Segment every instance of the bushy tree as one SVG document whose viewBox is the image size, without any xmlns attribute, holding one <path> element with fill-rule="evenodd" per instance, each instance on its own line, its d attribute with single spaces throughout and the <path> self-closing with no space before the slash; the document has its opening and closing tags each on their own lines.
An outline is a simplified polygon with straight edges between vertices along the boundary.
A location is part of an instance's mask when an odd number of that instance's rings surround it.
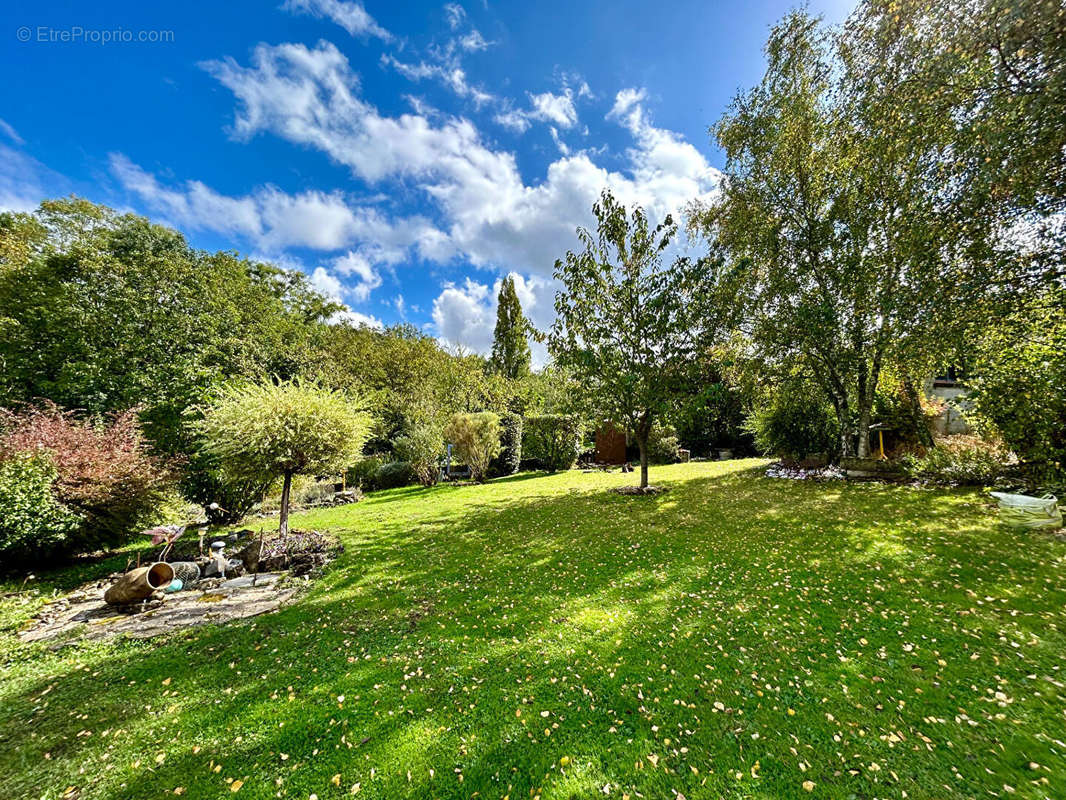
<svg viewBox="0 0 1066 800">
<path fill-rule="evenodd" d="M 500 424 L 498 415 L 490 412 L 454 414 L 444 432 L 445 438 L 452 443 L 458 455 L 469 468 L 473 480 L 481 482 L 485 480 L 490 462 L 500 452 Z"/>
<path fill-rule="evenodd" d="M 677 231 L 671 216 L 653 228 L 640 207 L 628 212 L 607 190 L 592 208 L 598 224 L 595 234 L 580 227 L 577 232 L 584 249 L 556 262 L 555 277 L 563 286 L 556 296 L 557 319 L 548 338 L 553 357 L 581 383 L 588 401 L 601 418 L 625 427 L 635 438 L 641 453 L 640 487 L 648 485 L 648 439 L 653 423 L 674 406 L 681 390 L 686 386 L 695 357 L 715 330 L 718 319 L 712 300 L 720 295 L 711 286 L 711 262 L 678 258 L 668 269 L 663 267 L 663 255 Z"/>
<path fill-rule="evenodd" d="M 789 458 L 802 459 L 810 455 L 825 453 L 831 456 L 836 453 L 839 440 L 834 412 L 817 385 L 801 376 L 794 376 L 782 382 L 765 386 L 756 399 L 753 409 L 745 421 L 745 428 L 752 434 L 757 449 L 764 454 Z"/>
<path fill-rule="evenodd" d="M 884 367 L 945 356 L 973 325 L 1011 298 L 1018 263 L 997 251 L 997 221 L 984 214 L 955 214 L 950 162 L 954 131 L 945 124 L 930 123 L 923 106 L 906 93 L 894 70 L 906 66 L 892 49 L 895 40 L 857 35 L 836 36 L 804 13 L 792 13 L 773 29 L 766 47 L 768 70 L 758 86 L 740 95 L 713 131 L 727 158 L 721 197 L 695 215 L 696 223 L 726 262 L 748 313 L 743 327 L 769 363 L 804 362 L 834 409 L 838 424 L 838 449 L 842 455 L 868 455 L 872 409 Z M 909 20 L 885 31 L 898 33 Z"/>
<path fill-rule="evenodd" d="M 189 411 L 224 380 L 256 379 L 265 374 L 289 378 L 315 370 L 321 359 L 321 338 L 327 330 L 324 323 L 338 308 L 312 291 L 304 275 L 244 259 L 227 252 L 211 253 L 191 248 L 180 233 L 131 214 L 123 214 L 78 198 L 45 201 L 34 214 L 0 214 L 0 308 L 10 324 L 0 325 L 0 396 L 5 406 L 47 398 L 65 408 L 76 408 L 91 414 L 113 414 L 135 407 L 154 453 L 184 456 L 186 494 L 201 503 L 221 502 L 234 487 L 221 487 L 221 476 L 198 454 L 199 444 Z"/>
<path fill-rule="evenodd" d="M 524 424 L 522 415 L 514 412 L 509 412 L 501 416 L 501 431 L 500 474 L 509 475 L 518 473 L 523 456 L 523 434 Z"/>
<path fill-rule="evenodd" d="M 524 421 L 523 453 L 525 458 L 537 460 L 547 471 L 569 470 L 576 462 L 580 452 L 583 429 L 581 421 L 576 415 L 566 414 L 529 415 Z"/>
<path fill-rule="evenodd" d="M 279 528 L 281 535 L 287 535 L 291 486 L 293 475 L 320 475 L 341 472 L 358 460 L 369 432 L 369 417 L 359 406 L 340 393 L 302 382 L 274 382 L 226 386 L 204 410 L 203 418 L 198 427 L 205 439 L 207 449 L 221 461 L 225 469 L 236 475 L 254 479 L 266 476 L 283 479 Z"/>
<path fill-rule="evenodd" d="M 675 463 L 678 459 L 680 446 L 676 428 L 670 425 L 659 422 L 653 426 L 648 439 L 648 450 L 649 462 L 657 464 L 666 464 Z"/>
<path fill-rule="evenodd" d="M 509 275 L 503 279 L 498 295 L 497 315 L 490 361 L 494 370 L 499 374 L 511 380 L 520 379 L 528 375 L 530 370 L 531 356 L 527 335 L 530 326 L 523 313 L 515 288 L 513 276 Z"/>
<path fill-rule="evenodd" d="M 700 356 L 694 375 L 693 390 L 682 397 L 678 408 L 671 421 L 676 425 L 680 445 L 690 450 L 693 455 L 707 456 L 717 447 L 750 452 L 752 444 L 751 436 L 744 428 L 745 417 L 752 404 L 755 386 L 764 378 L 758 368 L 745 364 L 740 350 L 742 343 L 735 343 L 727 347 L 712 348 Z"/>
<path fill-rule="evenodd" d="M 978 417 L 990 423 L 1008 445 L 1027 466 L 1035 482 L 1058 483 L 1066 477 L 1066 290 L 1059 289 L 1034 299 L 1025 310 L 993 323 L 979 340 L 967 380 L 970 390 L 968 399 Z"/>
<path fill-rule="evenodd" d="M 394 446 L 398 459 L 409 463 L 422 486 L 431 486 L 437 483 L 440 473 L 440 463 L 444 450 L 444 436 L 441 427 L 431 423 L 425 423 L 412 426 L 405 434 L 396 439 Z"/>
<path fill-rule="evenodd" d="M 80 522 L 76 530 L 63 534 L 61 547 L 65 552 L 88 551 L 121 543 L 140 528 L 154 521 L 160 503 L 173 484 L 172 464 L 150 454 L 141 432 L 136 412 L 132 410 L 106 418 L 81 418 L 48 403 L 19 411 L 0 413 L 0 460 L 27 454 L 45 453 L 56 474 L 52 490 L 58 502 L 77 516 Z"/>
</svg>

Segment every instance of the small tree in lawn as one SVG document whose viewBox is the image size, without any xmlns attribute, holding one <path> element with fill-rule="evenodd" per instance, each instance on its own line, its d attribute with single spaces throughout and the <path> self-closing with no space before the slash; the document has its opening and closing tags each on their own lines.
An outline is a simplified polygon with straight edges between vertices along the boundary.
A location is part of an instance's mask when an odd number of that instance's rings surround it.
<svg viewBox="0 0 1066 800">
<path fill-rule="evenodd" d="M 642 209 L 635 207 L 629 215 L 608 190 L 592 208 L 599 225 L 595 234 L 580 227 L 577 232 L 585 250 L 567 253 L 566 259 L 555 263 L 555 276 L 565 288 L 556 294 L 557 319 L 550 333 L 549 345 L 557 364 L 570 369 L 603 419 L 625 426 L 635 438 L 640 451 L 642 489 L 648 487 L 648 438 L 654 422 L 673 406 L 684 389 L 689 371 L 712 329 L 711 299 L 714 295 L 710 263 L 679 258 L 667 269 L 662 266 L 663 254 L 678 229 L 670 216 L 652 230 Z"/>
<path fill-rule="evenodd" d="M 291 484 L 294 475 L 320 475 L 343 470 L 359 458 L 370 427 L 369 416 L 341 393 L 298 382 L 266 383 L 227 387 L 206 410 L 200 427 L 207 441 L 207 448 L 222 461 L 224 468 L 236 475 L 283 478 L 279 531 L 282 536 L 287 535 Z"/>
<path fill-rule="evenodd" d="M 453 444 L 458 454 L 470 469 L 472 480 L 483 482 L 490 463 L 500 451 L 501 446 L 500 441 L 501 429 L 498 415 L 491 412 L 479 412 L 481 413 L 455 414 L 444 431 L 445 438 Z"/>
</svg>

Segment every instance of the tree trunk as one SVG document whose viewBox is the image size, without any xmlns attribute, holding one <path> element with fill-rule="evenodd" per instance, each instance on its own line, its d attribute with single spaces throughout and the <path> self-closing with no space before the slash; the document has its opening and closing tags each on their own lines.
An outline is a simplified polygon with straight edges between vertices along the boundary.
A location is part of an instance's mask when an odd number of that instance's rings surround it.
<svg viewBox="0 0 1066 800">
<path fill-rule="evenodd" d="M 869 391 L 867 368 L 865 360 L 860 360 L 857 383 L 857 400 L 858 406 L 856 455 L 860 458 L 869 458 L 869 444 L 870 434 L 869 429 L 871 413 L 870 407 L 872 402 L 872 391 Z"/>
<path fill-rule="evenodd" d="M 640 468 L 641 472 L 640 483 L 642 490 L 648 486 L 648 464 L 647 443 L 648 433 L 637 431 L 637 441 L 640 454 Z"/>
<path fill-rule="evenodd" d="M 857 455 L 861 458 L 868 458 L 870 454 L 870 427 L 872 416 L 872 409 L 879 380 L 881 358 L 879 353 L 875 353 L 868 374 L 864 363 L 858 386 L 859 391 L 858 402 L 858 438 Z"/>
<path fill-rule="evenodd" d="M 284 476 L 279 521 L 279 533 L 281 537 L 286 537 L 289 532 L 289 524 L 288 522 L 292 475 L 291 471 L 285 471 Z"/>
<path fill-rule="evenodd" d="M 850 432 L 849 406 L 846 399 L 833 395 L 832 399 L 838 423 L 839 433 L 840 458 L 847 458 L 852 455 L 852 444 Z"/>
<path fill-rule="evenodd" d="M 857 456 L 860 458 L 868 458 L 870 454 L 870 429 L 871 411 L 870 404 L 865 401 L 861 405 L 858 420 L 858 429 Z"/>
</svg>

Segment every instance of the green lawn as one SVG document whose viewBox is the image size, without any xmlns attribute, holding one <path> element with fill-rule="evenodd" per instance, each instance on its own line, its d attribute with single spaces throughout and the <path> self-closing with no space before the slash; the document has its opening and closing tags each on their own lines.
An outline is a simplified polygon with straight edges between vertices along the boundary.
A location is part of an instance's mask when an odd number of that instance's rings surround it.
<svg viewBox="0 0 1066 800">
<path fill-rule="evenodd" d="M 359 504 L 296 517 L 297 526 L 333 530 L 348 550 L 302 600 L 277 614 L 222 628 L 204 628 L 162 641 L 82 645 L 57 651 L 20 645 L 9 632 L 33 610 L 26 601 L 0 601 L 0 798 L 59 798 L 72 786 L 80 798 L 161 798 L 181 787 L 188 798 L 417 797 L 489 798 L 841 798 L 1066 797 L 1066 545 L 1045 535 L 1004 531 L 980 494 L 864 485 L 794 483 L 760 478 L 763 462 L 738 461 L 653 468 L 652 478 L 673 488 L 661 497 L 619 497 L 604 490 L 635 479 L 621 474 L 522 475 L 481 486 L 397 490 L 376 494 Z"/>
</svg>

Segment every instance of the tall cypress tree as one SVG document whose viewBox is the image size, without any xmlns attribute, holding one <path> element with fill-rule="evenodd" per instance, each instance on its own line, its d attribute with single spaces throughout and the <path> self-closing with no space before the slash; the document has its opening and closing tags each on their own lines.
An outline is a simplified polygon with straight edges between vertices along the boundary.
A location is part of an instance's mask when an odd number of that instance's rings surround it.
<svg viewBox="0 0 1066 800">
<path fill-rule="evenodd" d="M 503 281 L 498 296 L 497 317 L 491 359 L 494 370 L 508 379 L 522 378 L 530 372 L 531 355 L 526 335 L 528 323 L 523 314 L 512 276 L 508 275 Z"/>
</svg>

